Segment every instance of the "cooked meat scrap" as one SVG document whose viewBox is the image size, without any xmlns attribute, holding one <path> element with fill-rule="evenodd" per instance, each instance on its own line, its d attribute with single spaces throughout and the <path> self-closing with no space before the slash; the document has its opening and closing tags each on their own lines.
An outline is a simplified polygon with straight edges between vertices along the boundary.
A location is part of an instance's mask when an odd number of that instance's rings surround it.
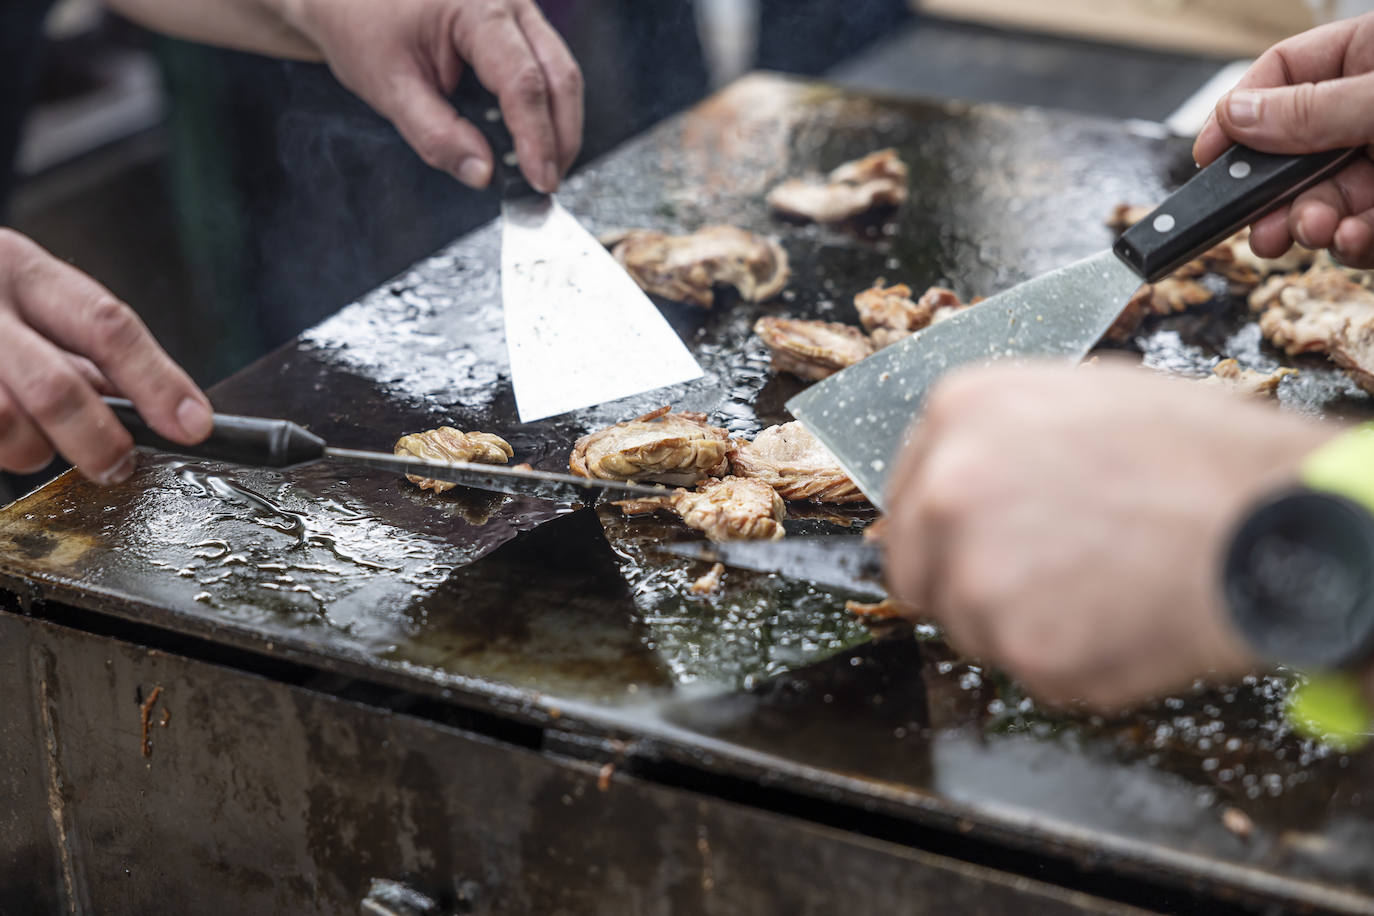
<svg viewBox="0 0 1374 916">
<path fill-rule="evenodd" d="M 570 472 L 581 477 L 627 481 L 653 481 L 673 485 L 692 485 L 704 478 L 728 473 L 728 453 L 732 447 L 727 430 L 709 425 L 705 414 L 693 412 L 672 412 L 668 405 L 640 417 L 585 435 L 576 441 L 569 462 Z"/>
<path fill-rule="evenodd" d="M 1184 311 L 1193 306 L 1203 304 L 1215 298 L 1213 293 L 1206 287 L 1194 280 L 1171 275 L 1151 284 L 1144 285 L 1132 296 L 1116 321 L 1103 337 L 1110 340 L 1121 341 L 1129 339 L 1138 329 L 1144 320 L 1151 315 L 1164 316 Z"/>
<path fill-rule="evenodd" d="M 1252 309 L 1260 313 L 1259 324 L 1263 335 L 1272 343 L 1291 355 L 1302 353 L 1326 353 L 1339 365 L 1346 369 L 1361 388 L 1374 393 L 1374 293 L 1341 268 L 1321 266 L 1304 273 L 1272 277 L 1252 293 L 1249 301 Z"/>
<path fill-rule="evenodd" d="M 1224 387 L 1239 394 L 1256 397 L 1269 397 L 1275 394 L 1283 378 L 1298 375 L 1297 370 L 1290 368 L 1280 368 L 1271 373 L 1266 373 L 1242 367 L 1236 359 L 1224 359 L 1213 368 L 1212 374 L 1203 380 L 1205 384 Z"/>
<path fill-rule="evenodd" d="M 790 274 L 789 262 L 785 251 L 777 241 L 730 226 L 716 225 L 705 227 L 689 235 L 675 236 L 651 230 L 632 230 L 603 238 L 615 257 L 641 288 L 654 295 L 706 308 L 714 306 L 716 286 L 733 286 L 744 301 L 759 302 L 772 298 L 786 287 Z"/>
<path fill-rule="evenodd" d="M 790 319 L 768 316 L 757 320 L 753 330 L 771 350 L 773 371 L 791 373 L 808 380 L 820 380 L 869 356 L 874 352 L 874 345 L 859 329 L 845 324 L 815 320 Z"/>
<path fill-rule="evenodd" d="M 791 179 L 777 186 L 767 196 L 768 203 L 776 211 L 786 217 L 823 223 L 840 223 L 873 211 L 901 206 L 908 199 L 908 169 L 893 149 L 885 149 L 837 167 L 824 180 L 808 179 Z"/>
<path fill-rule="evenodd" d="M 707 481 L 693 491 L 679 489 L 665 496 L 622 501 L 616 503 L 628 517 L 663 510 L 675 511 L 689 527 L 702 531 L 712 541 L 780 539 L 784 534 L 785 504 L 773 489 L 761 481 L 730 476 Z"/>
<path fill-rule="evenodd" d="M 765 429 L 752 441 L 739 446 L 731 459 L 732 471 L 736 476 L 758 480 L 768 484 L 785 500 L 809 500 L 814 502 L 840 504 L 866 501 L 864 495 L 843 471 L 834 457 L 800 422 L 794 421 Z"/>
<path fill-rule="evenodd" d="M 878 619 L 897 619 L 905 616 L 903 607 L 892 599 L 888 598 L 876 603 L 867 603 L 851 600 L 847 601 L 845 607 L 848 612 L 857 616 Z"/>
<path fill-rule="evenodd" d="M 881 327 L 873 330 L 869 336 L 875 350 L 880 350 L 914 335 L 915 332 Z"/>
<path fill-rule="evenodd" d="M 724 564 L 718 562 L 713 565 L 709 571 L 694 581 L 688 590 L 695 595 L 704 595 L 713 593 L 718 590 L 725 570 Z"/>
<path fill-rule="evenodd" d="M 903 331 L 919 330 L 981 300 L 977 298 L 966 304 L 951 290 L 937 286 L 928 288 L 919 299 L 912 300 L 910 287 L 903 283 L 888 288 L 880 281 L 873 287 L 856 294 L 854 303 L 863 327 L 870 332 L 880 329 Z"/>
<path fill-rule="evenodd" d="M 478 432 L 466 433 L 451 427 L 441 427 L 436 429 L 403 436 L 394 446 L 394 454 L 411 456 L 433 461 L 466 462 L 494 464 L 505 464 L 513 454 L 513 449 L 505 440 L 493 434 Z M 424 489 L 431 489 L 437 494 L 455 488 L 457 484 L 438 481 L 416 475 L 407 475 L 407 479 Z"/>
</svg>

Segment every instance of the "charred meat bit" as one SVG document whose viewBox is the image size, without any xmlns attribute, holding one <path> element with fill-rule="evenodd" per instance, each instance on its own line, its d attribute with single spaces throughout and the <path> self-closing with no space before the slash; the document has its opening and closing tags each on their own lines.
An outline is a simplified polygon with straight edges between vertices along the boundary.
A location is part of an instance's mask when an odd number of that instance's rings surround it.
<svg viewBox="0 0 1374 916">
<path fill-rule="evenodd" d="M 727 430 L 709 425 L 705 414 L 692 412 L 672 412 L 668 405 L 650 413 L 583 436 L 574 445 L 569 464 L 572 474 L 587 478 L 628 481 L 651 481 L 673 485 L 692 485 L 707 477 L 718 476 L 728 472 L 728 456 L 732 447 Z"/>
<path fill-rule="evenodd" d="M 897 619 L 905 616 L 903 607 L 892 599 L 888 598 L 876 603 L 865 603 L 853 600 L 847 601 L 845 607 L 848 612 L 857 616 L 878 619 Z"/>
<path fill-rule="evenodd" d="M 1361 388 L 1374 393 L 1374 293 L 1362 285 L 1346 270 L 1336 267 L 1319 266 L 1301 274 L 1272 277 L 1252 293 L 1249 301 L 1252 309 L 1260 313 L 1259 326 L 1264 337 L 1290 355 L 1302 353 L 1324 353 L 1348 372 Z"/>
<path fill-rule="evenodd" d="M 863 327 L 870 332 L 880 329 L 915 332 L 980 300 L 965 303 L 951 290 L 937 286 L 928 288 L 919 299 L 912 300 L 910 287 L 903 283 L 886 288 L 880 280 L 874 287 L 856 294 L 854 303 Z"/>
<path fill-rule="evenodd" d="M 773 489 L 760 481 L 731 476 L 707 481 L 694 491 L 679 489 L 665 496 L 630 500 L 615 503 L 628 516 L 642 515 L 661 510 L 670 510 L 677 513 L 689 527 L 702 531 L 709 540 L 715 541 L 780 539 L 784 534 L 785 504 Z"/>
<path fill-rule="evenodd" d="M 1209 289 L 1194 280 L 1169 275 L 1155 283 L 1142 286 L 1131 298 L 1115 322 L 1104 335 L 1105 339 L 1119 342 L 1130 339 L 1147 317 L 1156 316 L 1165 316 L 1185 311 L 1191 307 L 1207 303 L 1216 297 Z"/>
<path fill-rule="evenodd" d="M 791 373 L 808 380 L 821 380 L 869 356 L 874 352 L 873 343 L 858 329 L 844 324 L 814 320 L 789 319 L 767 316 L 755 323 L 754 331 L 771 350 L 773 371 Z"/>
<path fill-rule="evenodd" d="M 791 179 L 777 186 L 767 196 L 768 204 L 783 217 L 822 223 L 841 223 L 869 213 L 898 207 L 908 199 L 908 169 L 893 149 L 885 149 L 837 167 L 823 179 Z"/>
<path fill-rule="evenodd" d="M 1283 378 L 1297 375 L 1299 371 L 1289 368 L 1280 368 L 1271 373 L 1266 373 L 1242 367 L 1236 359 L 1225 359 L 1213 368 L 1213 374 L 1203 380 L 1206 384 L 1223 387 L 1238 394 L 1254 397 L 1271 397 L 1275 395 Z"/>
<path fill-rule="evenodd" d="M 798 421 L 766 428 L 751 442 L 741 444 L 731 459 L 732 471 L 736 476 L 759 480 L 771 486 L 784 500 L 808 500 L 820 503 L 852 503 L 865 501 L 864 495 L 840 467 L 833 455 Z"/>
<path fill-rule="evenodd" d="M 505 440 L 493 434 L 478 432 L 466 433 L 451 427 L 441 427 L 436 429 L 404 436 L 394 445 L 394 454 L 410 456 L 432 461 L 497 464 L 505 464 L 513 454 L 513 449 Z M 453 489 L 458 484 L 438 481 L 416 475 L 407 475 L 407 479 L 424 489 L 431 489 L 437 494 Z"/>
<path fill-rule="evenodd" d="M 695 595 L 704 595 L 711 594 L 719 589 L 725 569 L 724 564 L 718 562 L 713 565 L 709 571 L 694 581 L 688 590 Z"/>
<path fill-rule="evenodd" d="M 610 247 L 613 255 L 642 289 L 657 296 L 706 308 L 714 306 L 716 286 L 733 286 L 744 301 L 761 302 L 774 297 L 785 288 L 790 276 L 789 262 L 785 251 L 777 241 L 730 226 L 706 226 L 690 235 L 675 236 L 651 230 L 632 230 L 605 237 L 601 240 Z"/>
</svg>

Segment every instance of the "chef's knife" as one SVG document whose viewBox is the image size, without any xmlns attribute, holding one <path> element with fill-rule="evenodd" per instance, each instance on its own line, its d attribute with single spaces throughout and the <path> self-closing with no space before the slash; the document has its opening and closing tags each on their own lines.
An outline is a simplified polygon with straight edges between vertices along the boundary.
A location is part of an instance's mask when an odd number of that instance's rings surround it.
<svg viewBox="0 0 1374 916">
<path fill-rule="evenodd" d="M 1118 317 L 1127 299 L 1142 282 L 1156 281 L 1301 190 L 1346 165 L 1360 150 L 1343 150 L 1300 156 L 1265 154 L 1236 145 L 1196 175 L 1152 213 L 1123 234 L 1112 249 L 1025 282 L 923 330 L 810 387 L 787 402 L 787 407 L 831 452 L 875 507 L 883 508 L 888 475 L 929 387 L 947 370 L 963 365 L 1020 357 L 1059 357 L 1077 362 L 1083 358 Z"/>
<path fill-rule="evenodd" d="M 787 537 L 777 541 L 745 541 L 722 543 L 692 541 L 663 544 L 657 549 L 677 556 L 778 575 L 864 596 L 886 597 L 881 561 L 881 547 L 861 536 L 837 535 Z"/>
<path fill-rule="evenodd" d="M 519 418 L 525 423 L 701 377 L 703 371 L 664 316 L 615 259 L 553 196 L 537 193 L 521 176 L 511 136 L 500 115 L 496 98 L 469 77 L 460 91 L 459 108 L 482 129 L 495 154 L 494 178 L 502 196 L 501 288 L 511 375 Z"/>
<path fill-rule="evenodd" d="M 160 436 L 145 423 L 130 401 L 106 396 L 105 401 L 140 446 L 171 453 L 261 467 L 286 468 L 327 459 L 408 475 L 414 475 L 479 489 L 557 502 L 593 504 L 604 492 L 620 498 L 662 495 L 669 492 L 667 487 L 582 478 L 567 474 L 496 465 L 456 462 L 439 462 L 389 453 L 328 447 L 325 441 L 291 421 L 215 413 L 213 431 L 205 441 L 195 446 L 180 445 Z"/>
</svg>

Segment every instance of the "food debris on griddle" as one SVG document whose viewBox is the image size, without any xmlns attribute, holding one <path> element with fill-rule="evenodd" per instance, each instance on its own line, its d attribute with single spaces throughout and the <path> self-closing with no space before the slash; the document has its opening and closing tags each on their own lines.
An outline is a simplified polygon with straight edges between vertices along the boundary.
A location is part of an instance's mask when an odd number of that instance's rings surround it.
<svg viewBox="0 0 1374 916">
<path fill-rule="evenodd" d="M 860 329 L 842 323 L 765 316 L 755 323 L 754 330 L 771 351 L 773 371 L 788 372 L 808 380 L 821 380 L 866 358 L 874 352 L 874 345 Z"/>
<path fill-rule="evenodd" d="M 774 488 L 783 499 L 837 504 L 865 502 L 866 498 L 841 468 L 834 456 L 798 421 L 766 428 L 751 442 L 740 442 L 731 459 L 732 470 L 737 476 L 759 480 Z"/>
<path fill-rule="evenodd" d="M 1252 293 L 1249 299 L 1251 309 L 1260 313 L 1259 326 L 1264 337 L 1290 355 L 1306 353 L 1324 353 L 1348 372 L 1361 389 L 1374 393 L 1374 293 L 1359 282 L 1346 269 L 1332 266 L 1317 266 L 1303 273 L 1272 277 Z"/>
<path fill-rule="evenodd" d="M 504 439 L 493 434 L 478 432 L 466 433 L 451 427 L 441 427 L 436 429 L 403 436 L 395 445 L 393 454 L 410 456 L 433 461 L 497 464 L 505 464 L 513 455 L 513 449 Z M 423 489 L 431 489 L 437 494 L 453 489 L 457 484 L 408 474 L 406 478 Z"/>
<path fill-rule="evenodd" d="M 710 309 L 715 304 L 715 286 L 734 287 L 742 299 L 749 302 L 764 302 L 783 291 L 790 277 L 788 255 L 776 239 L 765 237 L 731 226 L 712 225 L 688 235 L 677 236 L 646 229 L 635 229 L 603 236 L 601 240 L 641 288 L 650 294 Z"/>
<path fill-rule="evenodd" d="M 1252 397 L 1273 397 L 1277 392 L 1280 384 L 1285 377 L 1299 375 L 1298 371 L 1291 368 L 1280 368 L 1271 373 L 1267 373 L 1242 367 L 1236 359 L 1224 359 L 1213 368 L 1213 374 L 1203 379 L 1206 384 L 1223 387 L 1236 393 Z"/>
<path fill-rule="evenodd" d="M 785 516 L 785 505 L 774 489 L 761 481 L 731 476 L 707 481 L 693 491 L 679 489 L 665 496 L 622 501 L 615 504 L 628 516 L 642 515 L 664 510 L 676 512 L 689 527 L 702 531 L 709 540 L 719 542 L 735 540 L 766 540 L 783 538 L 785 531 L 782 522 Z"/>
<path fill-rule="evenodd" d="M 664 406 L 647 414 L 583 436 L 576 441 L 569 462 L 571 473 L 586 478 L 627 481 L 649 481 L 679 486 L 695 484 L 705 478 L 725 474 L 729 469 L 728 456 L 732 446 L 727 430 L 709 425 L 705 414 L 693 412 L 671 412 L 671 406 Z"/>
<path fill-rule="evenodd" d="M 716 562 L 709 571 L 695 580 L 688 590 L 695 595 L 705 595 L 714 593 L 719 589 L 725 570 L 724 563 Z"/>
<path fill-rule="evenodd" d="M 787 218 L 832 224 L 840 223 L 877 211 L 892 210 L 908 200 L 908 168 L 893 149 L 885 149 L 839 166 L 823 179 L 791 179 L 775 187 L 767 196 L 767 202 L 778 213 Z"/>
</svg>

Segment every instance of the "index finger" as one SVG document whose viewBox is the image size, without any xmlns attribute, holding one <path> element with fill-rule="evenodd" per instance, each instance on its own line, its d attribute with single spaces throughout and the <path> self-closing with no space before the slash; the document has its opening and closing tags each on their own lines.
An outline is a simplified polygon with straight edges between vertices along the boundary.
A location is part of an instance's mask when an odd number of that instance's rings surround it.
<svg viewBox="0 0 1374 916">
<path fill-rule="evenodd" d="M 560 170 L 564 175 L 571 168 L 581 148 L 584 117 L 583 80 L 581 71 L 566 44 L 533 2 L 526 2 L 518 14 L 517 18 L 544 72 L 550 88 L 550 104 L 557 137 Z"/>
<path fill-rule="evenodd" d="M 96 281 L 35 245 L 24 270 L 15 272 L 12 291 L 20 314 L 32 329 L 72 353 L 89 358 L 135 405 L 157 432 L 171 440 L 187 444 L 200 441 L 211 431 L 211 409 L 207 398 L 181 368 L 163 351 L 136 313 Z"/>
<path fill-rule="evenodd" d="M 1315 28 L 1279 42 L 1261 55 L 1232 89 L 1264 89 L 1337 78 L 1349 74 L 1351 66 L 1362 67 L 1362 73 L 1374 67 L 1374 45 L 1366 52 L 1351 57 L 1352 42 L 1361 28 L 1370 26 L 1358 20 L 1343 20 Z M 1193 150 L 1194 159 L 1201 167 L 1209 164 L 1233 144 L 1212 115 L 1196 139 Z M 1230 92 L 1217 104 L 1224 103 Z"/>
<path fill-rule="evenodd" d="M 552 113 L 548 80 L 533 49 L 509 8 L 504 4 L 471 3 L 455 18 L 453 40 L 458 51 L 473 69 L 482 85 L 498 97 L 503 117 L 512 135 L 522 172 L 536 189 L 550 194 L 558 186 L 560 174 L 558 142 Z"/>
</svg>

